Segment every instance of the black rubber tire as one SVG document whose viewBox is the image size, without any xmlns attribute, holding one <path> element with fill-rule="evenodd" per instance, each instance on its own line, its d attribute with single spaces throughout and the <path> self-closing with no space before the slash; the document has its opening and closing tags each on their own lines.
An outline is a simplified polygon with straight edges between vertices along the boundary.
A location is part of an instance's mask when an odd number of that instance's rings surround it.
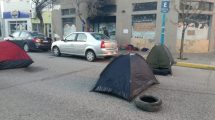
<svg viewBox="0 0 215 120">
<path fill-rule="evenodd" d="M 61 56 L 61 53 L 58 47 L 54 46 L 56 47 L 53 47 L 52 52 L 54 56 Z"/>
<path fill-rule="evenodd" d="M 136 106 L 138 108 L 144 111 L 151 112 L 155 112 L 161 109 L 162 101 L 162 100 L 157 97 L 148 95 L 143 95 L 145 96 L 140 96 L 135 99 L 134 103 Z"/>
<path fill-rule="evenodd" d="M 91 50 L 88 50 L 85 55 L 86 59 L 90 62 L 91 62 L 95 61 L 96 57 L 95 53 Z"/>
</svg>

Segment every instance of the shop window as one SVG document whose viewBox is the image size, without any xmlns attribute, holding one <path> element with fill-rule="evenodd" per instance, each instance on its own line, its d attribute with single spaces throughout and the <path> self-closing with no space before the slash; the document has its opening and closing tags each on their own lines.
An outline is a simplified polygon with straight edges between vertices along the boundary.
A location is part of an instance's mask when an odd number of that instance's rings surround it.
<svg viewBox="0 0 215 120">
<path fill-rule="evenodd" d="M 196 21 L 190 22 L 189 23 L 189 24 L 186 30 L 185 37 L 186 40 L 209 40 L 209 29 L 211 28 L 209 28 L 211 24 L 211 18 L 213 18 L 209 15 L 189 15 L 193 17 L 189 18 Z M 180 40 L 182 36 L 183 23 L 181 22 L 182 20 L 181 16 L 183 15 L 179 15 L 179 21 L 178 26 L 177 39 Z"/>
<path fill-rule="evenodd" d="M 148 2 L 144 3 L 133 3 L 133 11 L 144 11 L 157 10 L 157 2 Z"/>
<path fill-rule="evenodd" d="M 100 33 L 105 34 L 104 29 L 105 30 L 107 30 L 107 33 L 106 34 L 108 34 L 108 37 L 111 37 L 109 38 L 115 40 L 116 38 L 116 23 L 114 22 L 110 22 L 112 23 L 95 23 L 94 26 L 94 31 Z"/>
<path fill-rule="evenodd" d="M 45 29 L 44 27 L 45 31 L 45 34 L 46 36 L 51 38 L 52 36 L 52 30 L 51 26 L 52 28 L 51 24 L 48 23 L 44 25 Z"/>
<path fill-rule="evenodd" d="M 16 32 L 14 31 L 23 30 L 27 30 L 27 21 L 10 21 L 9 24 L 9 31 L 10 29 L 9 34 Z"/>
<path fill-rule="evenodd" d="M 64 37 L 71 33 L 72 32 L 76 32 L 75 19 L 76 18 L 62 18 L 63 26 L 63 33 Z"/>
<path fill-rule="evenodd" d="M 72 8 L 68 9 L 62 9 L 61 12 L 62 16 L 72 15 L 76 14 L 76 9 L 75 8 Z"/>
<path fill-rule="evenodd" d="M 38 32 L 40 32 L 40 24 L 38 23 L 33 23 L 32 26 L 32 30 Z"/>
<path fill-rule="evenodd" d="M 143 41 L 147 42 L 145 41 L 152 43 L 150 42 L 155 42 L 156 28 L 156 14 L 147 14 L 143 15 L 134 15 L 132 18 L 132 38 L 134 41 L 138 41 L 143 43 Z M 137 46 L 139 45 L 136 45 L 134 46 L 143 47 L 143 45 Z"/>
</svg>

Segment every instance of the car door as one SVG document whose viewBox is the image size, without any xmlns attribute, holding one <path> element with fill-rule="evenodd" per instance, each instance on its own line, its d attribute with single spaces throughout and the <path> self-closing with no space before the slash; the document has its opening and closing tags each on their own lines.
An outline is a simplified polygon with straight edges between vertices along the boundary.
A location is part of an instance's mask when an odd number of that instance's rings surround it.
<svg viewBox="0 0 215 120">
<path fill-rule="evenodd" d="M 75 33 L 71 33 L 73 34 L 68 35 L 64 40 L 60 47 L 61 52 L 64 53 L 71 54 L 75 54 L 74 42 L 76 42 L 76 38 L 77 34 Z"/>
<path fill-rule="evenodd" d="M 74 46 L 76 54 L 80 55 L 84 55 L 85 53 L 85 49 L 87 46 L 87 35 L 84 33 L 78 33 L 77 38 L 75 43 L 74 41 Z"/>
<path fill-rule="evenodd" d="M 21 47 L 22 47 L 22 43 L 23 44 L 20 38 L 20 33 L 22 32 L 19 31 L 15 31 L 17 32 L 14 32 L 11 36 L 9 40 L 12 41 Z"/>
</svg>

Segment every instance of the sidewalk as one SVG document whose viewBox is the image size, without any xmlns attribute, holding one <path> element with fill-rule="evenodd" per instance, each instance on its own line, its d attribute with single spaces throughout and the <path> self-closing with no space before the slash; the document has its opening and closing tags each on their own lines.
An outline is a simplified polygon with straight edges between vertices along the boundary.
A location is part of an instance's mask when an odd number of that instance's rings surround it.
<svg viewBox="0 0 215 120">
<path fill-rule="evenodd" d="M 175 61 L 185 63 L 197 64 L 198 66 L 198 64 L 202 65 L 202 64 L 204 65 L 215 66 L 215 53 L 188 53 L 190 54 L 186 53 L 188 54 L 184 54 L 184 58 L 187 58 L 187 60 L 182 60 L 178 59 L 179 54 L 173 54 L 173 56 L 175 60 Z M 149 52 L 134 51 L 134 52 L 139 54 L 143 56 L 145 58 L 146 58 Z M 120 51 L 121 54 L 125 54 L 129 52 L 127 51 L 123 50 L 125 51 Z"/>
<path fill-rule="evenodd" d="M 185 60 L 181 60 L 177 59 L 178 55 L 173 55 L 176 61 L 181 62 L 186 62 L 190 63 L 203 64 L 211 65 L 215 65 L 215 53 L 203 53 L 205 54 L 201 53 L 195 53 L 197 54 L 191 53 L 193 54 L 184 54 L 184 57 L 189 59 Z"/>
</svg>

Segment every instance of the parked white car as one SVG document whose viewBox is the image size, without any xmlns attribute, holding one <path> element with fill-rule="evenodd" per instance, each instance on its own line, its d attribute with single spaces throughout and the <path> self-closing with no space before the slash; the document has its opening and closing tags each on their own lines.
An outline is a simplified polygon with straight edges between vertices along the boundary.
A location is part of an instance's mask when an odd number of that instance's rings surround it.
<svg viewBox="0 0 215 120">
<path fill-rule="evenodd" d="M 118 46 L 116 41 L 111 39 L 103 34 L 98 33 L 84 32 L 74 32 L 65 37 L 63 40 L 53 42 L 51 47 L 52 51 L 55 56 L 59 56 L 62 54 L 67 54 L 74 55 L 85 56 L 87 60 L 92 62 L 93 61 L 97 58 L 100 57 L 110 57 L 117 56 L 118 54 Z"/>
</svg>

